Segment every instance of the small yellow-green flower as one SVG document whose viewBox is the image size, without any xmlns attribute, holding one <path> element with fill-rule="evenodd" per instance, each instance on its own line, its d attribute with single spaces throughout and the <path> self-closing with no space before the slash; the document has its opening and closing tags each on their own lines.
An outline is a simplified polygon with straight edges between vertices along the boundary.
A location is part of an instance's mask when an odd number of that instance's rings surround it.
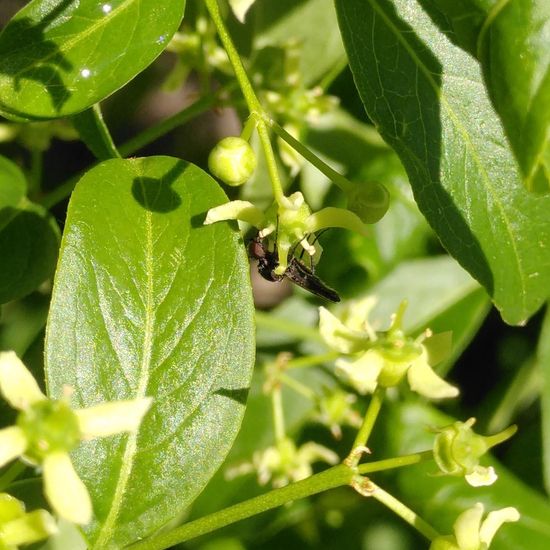
<svg viewBox="0 0 550 550">
<path fill-rule="evenodd" d="M 490 436 L 482 436 L 476 433 L 471 429 L 475 422 L 475 418 L 471 418 L 465 422 L 456 422 L 451 425 L 439 430 L 434 442 L 434 459 L 443 474 L 454 476 L 463 476 L 470 485 L 475 487 L 491 485 L 496 481 L 497 476 L 493 467 L 484 467 L 479 464 L 479 459 L 492 447 L 511 437 L 516 431 L 516 426 L 512 426 L 497 434 Z"/>
<path fill-rule="evenodd" d="M 430 364 L 440 362 L 450 349 L 448 335 L 432 335 L 429 330 L 416 339 L 406 336 L 401 327 L 402 319 L 406 303 L 402 304 L 394 316 L 389 331 L 377 333 L 368 321 L 368 315 L 374 304 L 372 297 L 357 302 L 353 302 L 343 311 L 342 320 L 336 317 L 324 307 L 320 307 L 320 332 L 327 345 L 347 357 L 336 360 L 336 372 L 361 394 L 372 393 L 377 386 L 388 387 L 397 386 L 406 375 L 410 389 L 429 398 L 437 399 L 458 396 L 458 389 L 446 382 L 435 373 Z"/>
<path fill-rule="evenodd" d="M 356 395 L 338 389 L 327 391 L 318 401 L 317 406 L 318 409 L 313 419 L 328 427 L 335 438 L 340 439 L 342 435 L 342 431 L 341 427 L 345 425 L 357 428 L 361 427 L 362 419 L 360 415 L 352 406 L 357 400 Z"/>
<path fill-rule="evenodd" d="M 345 209 L 330 207 L 324 208 L 317 212 L 312 213 L 301 192 L 296 192 L 288 197 L 283 197 L 279 204 L 273 204 L 265 213 L 248 201 L 235 200 L 213 208 L 208 211 L 204 224 L 208 225 L 220 221 L 234 219 L 246 222 L 259 229 L 261 239 L 276 233 L 276 240 L 279 264 L 274 273 L 282 275 L 288 267 L 288 255 L 292 247 L 298 242 L 311 257 L 316 254 L 316 247 L 307 240 L 316 232 L 329 227 L 337 227 L 351 230 L 366 235 L 367 228 L 356 214 Z"/>
<path fill-rule="evenodd" d="M 151 403 L 150 398 L 106 403 L 80 410 L 71 409 L 66 399 L 55 400 L 49 399 L 44 395 L 33 377 L 14 352 L 0 352 L 0 393 L 12 407 L 20 411 L 15 425 L 0 430 L 0 467 L 18 457 L 30 465 L 42 467 L 44 482 L 45 494 L 54 511 L 61 517 L 78 524 L 87 524 L 92 518 L 92 508 L 88 491 L 74 470 L 68 453 L 82 440 L 112 435 L 118 433 L 136 431 Z"/>
<path fill-rule="evenodd" d="M 506 522 L 515 522 L 519 520 L 520 516 L 516 508 L 512 507 L 505 508 L 491 512 L 487 515 L 486 519 L 482 522 L 482 517 L 485 509 L 481 503 L 477 503 L 476 505 L 459 515 L 453 526 L 454 534 L 435 538 L 430 545 L 430 550 L 487 550 L 490 546 L 495 534 L 502 525 Z"/>
<path fill-rule="evenodd" d="M 271 479 L 273 487 L 281 487 L 293 482 L 299 481 L 312 475 L 313 471 L 311 465 L 315 462 L 322 461 L 332 465 L 338 463 L 338 456 L 331 450 L 313 442 L 304 443 L 299 449 L 290 438 L 285 437 L 275 445 L 264 450 L 255 452 L 250 463 L 244 463 L 229 470 L 226 474 L 226 479 L 232 479 L 238 476 L 256 472 L 260 484 L 265 486 Z"/>
<path fill-rule="evenodd" d="M 6 493 L 0 493 L 0 550 L 17 550 L 20 545 L 25 545 L 34 543 L 47 538 L 58 531 L 54 518 L 45 510 L 39 509 L 29 513 L 26 513 L 24 504 L 12 496 Z"/>
</svg>

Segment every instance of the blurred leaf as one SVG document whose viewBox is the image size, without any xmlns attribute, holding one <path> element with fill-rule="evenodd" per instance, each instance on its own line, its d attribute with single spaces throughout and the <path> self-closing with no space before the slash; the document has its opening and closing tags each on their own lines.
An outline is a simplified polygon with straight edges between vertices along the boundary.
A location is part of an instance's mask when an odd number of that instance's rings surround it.
<svg viewBox="0 0 550 550">
<path fill-rule="evenodd" d="M 0 304 L 25 296 L 34 290 L 44 281 L 52 275 L 55 267 L 59 241 L 59 231 L 54 219 L 40 206 L 30 202 L 26 197 L 26 182 L 24 176 L 17 166 L 0 156 L 0 255 L 2 268 L 0 270 Z"/>
<path fill-rule="evenodd" d="M 59 520 L 58 524 L 59 532 L 56 534 L 50 537 L 46 543 L 38 546 L 38 550 L 86 550 L 88 547 L 79 529 L 73 524 L 63 520 Z"/>
<path fill-rule="evenodd" d="M 72 0 L 33 0 L 14 16 L 0 35 L 0 109 L 5 116 L 19 118 L 57 118 L 82 111 L 116 91 L 144 69 L 162 52 L 179 26 L 183 16 L 186 0 L 165 0 L 161 3 L 149 0 L 111 0 L 107 2 L 76 2 Z"/>
<path fill-rule="evenodd" d="M 542 447 L 543 475 L 546 491 L 550 496 L 550 308 L 547 306 L 543 325 L 540 333 L 536 361 L 542 377 L 541 405 L 542 413 Z"/>
<path fill-rule="evenodd" d="M 491 546 L 491 550 L 515 550 L 526 547 L 530 550 L 546 550 L 550 544 L 550 503 L 539 493 L 531 489 L 494 459 L 489 456 L 487 464 L 494 465 L 499 478 L 495 484 L 489 487 L 472 488 L 463 478 L 433 476 L 437 469 L 433 461 L 397 471 L 398 498 L 400 498 L 442 533 L 452 533 L 452 525 L 459 513 L 481 501 L 487 511 L 515 505 L 521 515 L 519 522 L 505 525 L 497 534 Z M 429 405 L 414 403 L 391 406 L 387 427 L 391 430 L 392 438 L 385 438 L 391 449 L 392 454 L 404 454 L 432 448 L 434 434 L 429 432 L 429 428 L 449 425 L 454 420 Z"/>
<path fill-rule="evenodd" d="M 388 143 L 394 147 L 408 172 L 418 204 L 444 245 L 487 290 L 506 322 L 521 324 L 539 308 L 549 295 L 547 281 L 550 276 L 550 249 L 546 244 L 550 228 L 550 197 L 542 198 L 534 197 L 519 184 L 515 163 L 498 120 L 485 91 L 477 63 L 441 33 L 418 2 L 402 0 L 336 0 L 340 24 L 356 83 L 368 114 Z"/>
<path fill-rule="evenodd" d="M 225 223 L 203 226 L 206 210 L 227 200 L 213 179 L 195 166 L 170 157 L 106 161 L 85 174 L 71 197 L 47 330 L 45 358 L 49 393 L 58 397 L 65 383 L 74 388 L 74 406 L 85 407 L 105 400 L 130 399 L 148 395 L 154 398 L 153 405 L 138 434 L 85 442 L 74 454 L 75 466 L 91 492 L 96 518 L 86 530 L 93 548 L 122 547 L 149 534 L 180 514 L 206 485 L 230 449 L 241 422 L 253 364 L 253 310 L 246 257 L 238 233 Z"/>
<path fill-rule="evenodd" d="M 300 75 L 305 86 L 310 86 L 315 83 L 332 68 L 344 59 L 345 54 L 337 24 L 336 17 L 332 0 L 279 0 L 275 2 L 271 0 L 256 0 L 247 21 L 252 25 L 254 38 L 253 51 L 257 51 L 269 46 L 282 46 L 291 42 L 297 43 L 301 46 Z"/>
<path fill-rule="evenodd" d="M 407 300 L 408 304 L 404 317 L 404 328 L 407 332 L 412 333 L 422 330 L 429 324 L 430 320 L 440 315 L 448 309 L 466 297 L 479 289 L 479 285 L 451 258 L 447 256 L 440 256 L 404 262 L 381 281 L 369 290 L 369 294 L 376 296 L 378 301 L 370 316 L 371 321 L 383 331 L 389 327 L 391 315 L 397 311 L 399 305 L 403 300 Z"/>
</svg>

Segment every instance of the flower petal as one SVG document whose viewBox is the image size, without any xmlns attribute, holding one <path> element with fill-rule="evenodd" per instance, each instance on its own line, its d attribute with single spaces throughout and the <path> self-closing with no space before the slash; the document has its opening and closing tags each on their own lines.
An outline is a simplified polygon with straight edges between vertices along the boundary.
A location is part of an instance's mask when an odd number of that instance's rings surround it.
<svg viewBox="0 0 550 550">
<path fill-rule="evenodd" d="M 31 544 L 49 537 L 58 531 L 56 523 L 54 519 L 47 511 L 41 509 L 25 514 L 19 518 L 2 525 L 2 532 L 1 541 L 8 546 L 12 546 L 16 547 L 25 544 Z"/>
<path fill-rule="evenodd" d="M 46 399 L 33 376 L 13 351 L 0 352 L 0 392 L 8 403 L 14 408 L 21 410 L 25 409 L 36 402 Z"/>
<path fill-rule="evenodd" d="M 496 481 L 498 477 L 493 467 L 492 466 L 487 468 L 478 465 L 475 467 L 473 472 L 464 476 L 469 485 L 473 487 L 487 486 L 491 485 Z"/>
<path fill-rule="evenodd" d="M 409 385 L 412 390 L 426 397 L 433 399 L 451 398 L 456 397 L 459 393 L 458 389 L 445 381 L 435 373 L 426 360 L 426 353 L 424 352 L 418 359 L 414 361 L 407 373 Z"/>
<path fill-rule="evenodd" d="M 139 427 L 143 417 L 150 407 L 152 400 L 151 398 L 139 399 L 104 403 L 96 406 L 74 411 L 78 419 L 80 431 L 85 439 L 108 436 L 123 432 L 135 432 Z"/>
<path fill-rule="evenodd" d="M 489 547 L 494 536 L 497 530 L 501 527 L 504 522 L 515 522 L 520 519 L 520 515 L 517 509 L 513 507 L 509 507 L 490 512 L 487 517 L 483 522 L 480 529 L 480 541 Z"/>
<path fill-rule="evenodd" d="M 6 428 L 0 430 L 0 467 L 1 467 L 24 453 L 27 447 L 27 439 L 22 429 L 17 426 L 14 426 Z"/>
<path fill-rule="evenodd" d="M 343 376 L 352 387 L 361 394 L 371 393 L 376 389 L 378 377 L 384 365 L 383 360 L 378 353 L 373 350 L 369 350 L 353 362 L 340 359 L 335 362 L 336 366 L 336 374 Z"/>
<path fill-rule="evenodd" d="M 482 515 L 484 511 L 484 506 L 480 503 L 476 503 L 474 507 L 468 509 L 459 515 L 454 524 L 454 531 L 457 542 L 460 549 L 478 549 L 480 546 L 480 540 L 479 533 Z"/>
<path fill-rule="evenodd" d="M 89 523 L 92 517 L 92 507 L 89 494 L 84 484 L 78 476 L 67 453 L 61 452 L 47 454 L 43 462 L 43 473 L 45 489 L 45 494 L 55 512 L 61 517 L 71 522 L 83 525 Z"/>
<path fill-rule="evenodd" d="M 323 307 L 319 307 L 319 329 L 322 337 L 329 347 L 341 353 L 350 354 L 364 349 L 369 340 L 368 335 L 364 332 L 351 330 L 329 311 Z"/>
<path fill-rule="evenodd" d="M 208 225 L 220 221 L 234 219 L 240 220 L 249 223 L 257 228 L 261 228 L 265 220 L 264 213 L 250 202 L 239 200 L 235 200 L 210 209 L 207 214 L 204 225 Z"/>
<path fill-rule="evenodd" d="M 368 236 L 368 228 L 355 213 L 343 208 L 326 207 L 310 215 L 305 221 L 308 233 L 314 233 L 322 229 L 332 227 L 337 227 L 351 230 L 365 236 Z"/>
</svg>

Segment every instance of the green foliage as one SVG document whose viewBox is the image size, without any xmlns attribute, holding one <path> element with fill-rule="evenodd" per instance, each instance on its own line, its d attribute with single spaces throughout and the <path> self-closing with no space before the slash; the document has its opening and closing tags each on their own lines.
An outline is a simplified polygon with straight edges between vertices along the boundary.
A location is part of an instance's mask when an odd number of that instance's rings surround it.
<svg viewBox="0 0 550 550">
<path fill-rule="evenodd" d="M 76 389 L 73 398 L 80 408 L 101 402 L 154 395 L 159 397 L 137 437 L 93 441 L 81 448 L 75 458 L 76 468 L 91 490 L 97 518 L 87 534 L 94 547 L 130 544 L 176 517 L 200 492 L 230 448 L 242 417 L 253 356 L 251 325 L 252 313 L 249 290 L 243 282 L 246 270 L 245 257 L 236 232 L 225 225 L 202 227 L 200 218 L 208 208 L 225 200 L 213 180 L 198 168 L 172 157 L 152 157 L 141 159 L 107 161 L 88 172 L 75 189 L 68 212 L 46 337 L 46 372 L 50 395 L 59 395 L 65 383 Z"/>
<path fill-rule="evenodd" d="M 489 511 L 514 506 L 521 518 L 497 531 L 491 550 L 541 549 L 549 547 L 550 435 L 550 315 L 537 313 L 548 302 L 550 283 L 550 5 L 547 0 L 135 0 L 31 0 L 8 21 L 0 8 L 0 317 L 0 351 L 14 350 L 51 400 L 43 402 L 45 424 L 51 411 L 73 408 L 70 461 L 77 473 L 53 488 L 59 498 L 77 504 L 70 486 L 80 478 L 91 497 L 93 521 L 78 528 L 48 502 L 53 489 L 41 490 L 49 476 L 15 458 L 52 455 L 37 435 L 31 448 L 21 448 L 16 425 L 25 384 L 0 360 L 0 490 L 25 504 L 27 513 L 41 508 L 61 516 L 41 550 L 161 549 L 177 545 L 188 549 L 371 548 L 415 550 L 452 533 L 456 518 L 479 502 Z M 460 448 L 463 470 L 447 468 L 455 477 L 443 476 L 431 451 L 436 433 L 457 421 L 470 429 L 473 416 L 481 442 L 502 431 L 515 436 L 489 452 Z M 151 406 L 140 425 L 86 441 L 85 409 L 143 398 Z M 228 135 L 249 143 L 257 161 L 254 173 L 237 160 L 230 168 L 240 177 L 222 177 L 213 164 L 209 172 L 227 184 L 228 198 L 208 171 L 208 153 Z M 479 464 L 494 467 L 499 478 L 494 485 L 473 488 L 464 480 Z M 428 404 L 435 381 L 458 398 Z M 336 290 L 339 305 L 319 300 L 319 287 Z M 67 443 L 67 421 L 55 422 L 61 444 Z M 374 355 L 386 345 L 383 380 Z M 113 415 L 95 430 L 108 432 L 120 419 Z M 329 328 L 319 332 L 319 304 Z M 266 483 L 300 480 L 272 490 Z M 27 419 L 25 433 L 35 433 L 37 424 Z"/>
<path fill-rule="evenodd" d="M 446 248 L 486 288 L 505 319 L 511 323 L 522 323 L 540 307 L 548 297 L 548 286 L 550 250 L 537 236 L 548 231 L 549 197 L 541 198 L 531 195 L 521 187 L 514 161 L 496 115 L 488 99 L 479 69 L 475 61 L 445 38 L 419 4 L 406 2 L 362 2 L 353 0 L 337 2 L 342 30 L 357 85 L 369 116 L 378 126 L 384 138 L 395 148 L 408 172 L 418 205 Z M 363 37 L 372 35 L 374 39 L 366 41 Z"/>
<path fill-rule="evenodd" d="M 111 94 L 137 75 L 161 53 L 180 24 L 186 0 L 166 0 L 161 5 L 152 0 L 113 0 L 109 2 L 75 2 L 71 0 L 33 0 L 12 19 L 0 36 L 0 109 L 5 116 L 19 118 L 57 118 L 82 111 Z"/>
</svg>

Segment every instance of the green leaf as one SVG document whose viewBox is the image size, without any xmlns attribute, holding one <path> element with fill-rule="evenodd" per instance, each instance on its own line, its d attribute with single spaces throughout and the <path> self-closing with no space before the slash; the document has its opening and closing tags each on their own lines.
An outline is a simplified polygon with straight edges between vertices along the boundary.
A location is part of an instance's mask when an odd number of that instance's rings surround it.
<svg viewBox="0 0 550 550">
<path fill-rule="evenodd" d="M 0 36 L 0 109 L 5 116 L 19 118 L 57 118 L 82 111 L 116 91 L 144 69 L 161 53 L 179 26 L 183 16 L 186 0 L 110 0 L 105 2 L 64 0 L 33 0 L 13 17 Z"/>
<path fill-rule="evenodd" d="M 246 256 L 238 232 L 225 223 L 203 226 L 206 210 L 227 200 L 211 176 L 194 166 L 168 156 L 139 159 L 106 161 L 88 172 L 77 185 L 70 202 L 58 270 L 56 274 L 45 351 L 47 377 L 50 395 L 60 395 L 64 383 L 75 388 L 74 405 L 82 408 L 102 401 L 153 396 L 153 406 L 136 436 L 94 440 L 81 445 L 74 455 L 76 467 L 92 494 L 95 518 L 87 532 L 92 548 L 119 548 L 144 537 L 176 517 L 191 503 L 217 469 L 230 448 L 240 426 L 254 358 L 253 309 Z"/>
<path fill-rule="evenodd" d="M 529 190 L 540 192 L 550 191 L 550 50 L 548 45 L 550 40 L 550 3 L 546 0 L 517 0 L 504 2 L 496 0 L 434 0 L 440 11 L 438 19 L 447 31 L 452 30 L 452 36 L 481 62 L 487 86 L 494 105 L 500 116 L 521 170 L 524 183 Z"/>
<path fill-rule="evenodd" d="M 463 478 L 436 477 L 437 468 L 434 462 L 426 462 L 397 472 L 398 498 L 402 499 L 418 513 L 432 524 L 442 533 L 451 535 L 453 522 L 461 512 L 479 502 L 483 503 L 487 512 L 509 506 L 515 506 L 521 514 L 519 522 L 505 525 L 497 534 L 491 545 L 491 550 L 515 550 L 522 548 L 533 550 L 545 550 L 550 545 L 550 526 L 548 522 L 550 515 L 550 504 L 542 495 L 525 485 L 519 478 L 499 464 L 495 459 L 489 456 L 483 465 L 493 465 L 499 477 L 495 484 L 489 487 L 470 487 Z M 387 420 L 392 436 L 384 440 L 390 445 L 392 454 L 405 454 L 431 448 L 434 435 L 426 427 L 441 427 L 451 424 L 454 420 L 429 405 L 407 403 L 391 407 L 391 413 Z"/>
<path fill-rule="evenodd" d="M 525 186 L 531 191 L 550 192 L 550 2 L 546 0 L 516 0 L 503 3 L 494 0 L 479 38 L 478 53 L 492 100 L 502 120 L 508 137 L 519 164 Z"/>
<path fill-rule="evenodd" d="M 339 20 L 355 80 L 367 112 L 387 142 L 395 148 L 407 170 L 418 205 L 449 252 L 485 287 L 507 323 L 523 323 L 549 296 L 550 248 L 546 244 L 550 230 L 550 197 L 540 198 L 532 196 L 520 184 L 514 161 L 496 115 L 485 91 L 477 62 L 443 35 L 417 1 L 406 0 L 336 0 Z"/>
<path fill-rule="evenodd" d="M 2 268 L 0 270 L 0 304 L 25 296 L 34 290 L 43 282 L 53 274 L 55 266 L 59 241 L 59 231 L 54 219 L 40 206 L 30 202 L 26 197 L 26 179 L 17 166 L 3 157 L 0 157 L 0 255 Z"/>
</svg>

